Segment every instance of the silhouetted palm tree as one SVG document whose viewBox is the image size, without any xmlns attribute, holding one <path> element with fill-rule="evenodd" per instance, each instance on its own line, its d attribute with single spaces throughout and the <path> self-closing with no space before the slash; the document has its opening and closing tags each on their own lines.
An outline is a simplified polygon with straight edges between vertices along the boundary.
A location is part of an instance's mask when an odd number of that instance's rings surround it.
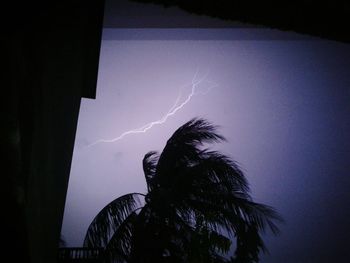
<svg viewBox="0 0 350 263">
<path fill-rule="evenodd" d="M 143 160 L 143 167 L 148 191 L 146 195 L 138 193 L 127 194 L 116 199 L 103 208 L 93 221 L 89 227 L 84 242 L 84 246 L 91 247 L 105 247 L 108 259 L 112 262 L 228 262 L 224 255 L 229 251 L 232 239 L 236 237 L 237 243 L 235 255 L 231 262 L 251 262 L 258 261 L 259 250 L 266 251 L 265 247 L 260 235 L 268 227 L 275 235 L 279 230 L 274 222 L 282 220 L 271 207 L 253 202 L 249 194 L 248 184 L 242 172 L 234 161 L 221 153 L 203 148 L 204 144 L 223 141 L 224 137 L 216 133 L 216 127 L 202 119 L 192 119 L 177 130 L 168 141 L 162 153 L 150 152 L 146 154 Z M 140 198 L 145 200 L 141 206 Z"/>
</svg>

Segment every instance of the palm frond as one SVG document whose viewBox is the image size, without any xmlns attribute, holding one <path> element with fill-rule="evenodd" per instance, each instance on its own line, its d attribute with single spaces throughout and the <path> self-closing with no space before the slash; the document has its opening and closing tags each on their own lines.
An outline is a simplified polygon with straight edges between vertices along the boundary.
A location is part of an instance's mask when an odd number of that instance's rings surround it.
<svg viewBox="0 0 350 263">
<path fill-rule="evenodd" d="M 262 204 L 247 200 L 238 199 L 236 198 L 235 202 L 244 215 L 245 219 L 248 219 L 249 225 L 255 225 L 259 231 L 265 232 L 267 227 L 271 230 L 273 234 L 277 235 L 280 231 L 277 225 L 277 222 L 280 223 L 284 222 L 283 218 L 277 213 L 275 209 L 267 205 Z"/>
<path fill-rule="evenodd" d="M 104 207 L 93 220 L 88 229 L 84 241 L 84 247 L 106 247 L 110 239 L 114 232 L 116 232 L 125 219 L 134 211 L 139 208 L 141 204 L 139 198 L 139 196 L 143 194 L 135 193 L 131 193 L 122 196 L 116 199 Z"/>
<path fill-rule="evenodd" d="M 243 173 L 237 164 L 232 160 L 228 157 L 216 151 L 210 151 L 204 150 L 199 153 L 199 157 L 196 163 L 192 163 L 187 169 L 186 176 L 186 180 L 190 182 L 196 186 L 204 186 L 206 185 L 210 187 L 214 185 L 218 186 L 219 185 L 228 192 L 236 193 L 236 192 L 248 194 L 249 192 L 249 186 L 247 181 Z"/>
<path fill-rule="evenodd" d="M 202 217 L 203 223 L 208 229 L 219 232 L 225 230 L 229 235 L 233 236 L 235 232 L 240 221 L 235 215 L 232 210 L 227 209 L 221 206 L 220 204 L 203 200 L 193 199 L 195 200 L 188 200 L 187 205 L 188 203 L 188 210 L 192 210 L 196 214 L 200 215 Z"/>
<path fill-rule="evenodd" d="M 231 244 L 231 240 L 227 237 L 215 231 L 208 231 L 208 240 L 210 244 L 213 248 L 221 253 L 226 253 L 229 251 Z"/>
<path fill-rule="evenodd" d="M 265 253 L 269 253 L 262 239 L 258 229 L 253 223 L 252 225 L 242 222 L 237 233 L 237 244 L 235 253 L 235 257 L 233 261 L 238 263 L 255 262 L 259 262 L 259 252 L 262 251 Z"/>
<path fill-rule="evenodd" d="M 196 146 L 200 144 L 224 141 L 226 139 L 221 135 L 216 132 L 218 127 L 201 118 L 194 118 L 189 121 L 176 130 L 169 140 L 168 139 L 167 145 L 171 146 L 172 145 L 184 144 Z"/>
<path fill-rule="evenodd" d="M 105 250 L 105 257 L 107 262 L 120 263 L 127 262 L 130 256 L 132 247 L 132 238 L 136 220 L 138 215 L 133 211 L 122 223 L 117 230 L 112 236 Z"/>
<path fill-rule="evenodd" d="M 156 173 L 157 171 L 157 179 L 162 187 L 166 187 L 172 184 L 171 180 L 176 176 L 183 167 L 194 162 L 198 161 L 199 155 L 198 155 L 201 151 L 200 147 L 205 143 L 210 143 L 224 141 L 224 137 L 216 132 L 217 126 L 215 126 L 203 119 L 198 118 L 194 118 L 177 129 L 168 141 L 159 158 Z"/>
<path fill-rule="evenodd" d="M 154 179 L 156 171 L 156 168 L 159 156 L 158 156 L 157 152 L 153 151 L 150 151 L 144 156 L 143 161 L 143 168 L 146 181 L 147 185 L 148 191 L 151 191 L 154 187 Z"/>
<path fill-rule="evenodd" d="M 226 194 L 210 193 L 203 193 L 195 198 L 187 201 L 189 208 L 193 209 L 204 216 L 205 220 L 219 223 L 220 226 L 226 228 L 228 232 L 236 232 L 239 222 L 243 221 L 250 225 L 256 225 L 259 231 L 265 232 L 268 228 L 275 235 L 279 233 L 279 229 L 276 223 L 282 223 L 283 219 L 272 207 L 254 202 L 242 196 Z"/>
</svg>

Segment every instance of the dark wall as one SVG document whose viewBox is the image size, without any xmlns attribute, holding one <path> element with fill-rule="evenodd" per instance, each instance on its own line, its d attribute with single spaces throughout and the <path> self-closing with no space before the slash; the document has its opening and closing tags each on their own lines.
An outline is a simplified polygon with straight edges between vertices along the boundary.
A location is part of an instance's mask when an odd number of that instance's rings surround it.
<svg viewBox="0 0 350 263">
<path fill-rule="evenodd" d="M 9 25 L 5 34 L 5 59 L 6 69 L 3 80 L 1 115 L 4 128 L 1 132 L 2 138 L 2 156 L 6 156 L 3 175 L 3 192 L 6 205 L 4 221 L 5 231 L 6 252 L 13 261 L 44 263 L 56 261 L 65 201 L 81 97 L 95 98 L 104 1 L 86 1 L 59 2 L 42 4 L 37 2 L 9 4 L 3 9 L 10 14 L 6 24 Z"/>
</svg>

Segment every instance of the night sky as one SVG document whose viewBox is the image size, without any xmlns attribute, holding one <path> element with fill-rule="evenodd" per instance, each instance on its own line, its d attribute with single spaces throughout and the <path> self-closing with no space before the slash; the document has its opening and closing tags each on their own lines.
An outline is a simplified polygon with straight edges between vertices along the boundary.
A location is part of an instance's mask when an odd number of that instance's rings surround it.
<svg viewBox="0 0 350 263">
<path fill-rule="evenodd" d="M 264 239 L 271 255 L 262 256 L 262 262 L 330 262 L 331 258 L 344 259 L 350 256 L 347 246 L 350 242 L 350 183 L 349 172 L 350 164 L 350 45 L 264 29 L 104 29 L 102 42 L 96 100 L 82 99 L 62 231 L 68 246 L 81 246 L 88 226 L 94 217 L 107 203 L 123 194 L 131 192 L 146 192 L 146 185 L 142 169 L 142 158 L 147 151 L 163 149 L 167 140 L 178 127 L 194 117 L 202 117 L 219 126 L 219 131 L 229 141 L 214 147 L 238 162 L 247 176 L 254 200 L 275 207 L 286 221 L 281 227 L 281 234 L 277 237 L 267 232 Z M 131 134 L 113 143 L 100 143 L 87 147 L 98 139 L 113 139 L 126 132 L 162 118 L 172 107 L 181 91 L 183 102 L 191 92 L 191 82 L 195 75 L 203 79 L 190 101 L 162 124 L 154 126 L 145 133 Z"/>
</svg>

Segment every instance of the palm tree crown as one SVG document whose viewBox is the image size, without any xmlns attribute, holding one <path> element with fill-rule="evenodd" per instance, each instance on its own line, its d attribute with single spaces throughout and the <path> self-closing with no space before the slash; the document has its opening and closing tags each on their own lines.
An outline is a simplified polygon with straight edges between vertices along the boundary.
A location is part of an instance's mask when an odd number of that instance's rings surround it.
<svg viewBox="0 0 350 263">
<path fill-rule="evenodd" d="M 127 194 L 116 199 L 103 208 L 95 218 L 89 227 L 84 242 L 84 246 L 91 247 L 105 247 L 107 258 L 110 262 L 228 262 L 224 255 L 229 251 L 232 239 L 236 237 L 236 251 L 230 262 L 257 262 L 260 251 L 267 252 L 260 234 L 269 228 L 274 234 L 278 233 L 277 222 L 282 220 L 272 207 L 253 202 L 250 196 L 248 184 L 242 172 L 234 161 L 221 153 L 204 148 L 205 144 L 224 141 L 224 137 L 216 132 L 217 127 L 202 119 L 194 118 L 176 130 L 167 143 L 161 154 L 152 151 L 146 154 L 143 160 L 143 168 L 148 190 L 147 194 L 133 193 Z M 140 198 L 144 200 L 141 204 Z"/>
</svg>

